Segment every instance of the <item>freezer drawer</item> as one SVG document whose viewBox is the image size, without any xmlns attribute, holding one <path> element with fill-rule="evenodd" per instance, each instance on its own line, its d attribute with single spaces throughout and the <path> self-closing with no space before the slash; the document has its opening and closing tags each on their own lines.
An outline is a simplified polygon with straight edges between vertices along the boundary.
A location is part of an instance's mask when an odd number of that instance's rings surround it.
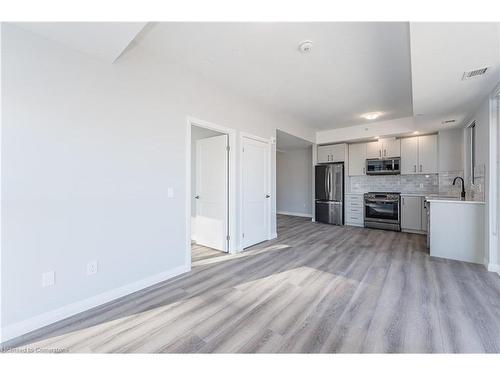
<svg viewBox="0 0 500 375">
<path fill-rule="evenodd" d="M 338 201 L 316 201 L 315 206 L 315 221 L 319 222 L 338 225 L 344 225 L 343 216 L 343 206 L 342 202 Z"/>
</svg>

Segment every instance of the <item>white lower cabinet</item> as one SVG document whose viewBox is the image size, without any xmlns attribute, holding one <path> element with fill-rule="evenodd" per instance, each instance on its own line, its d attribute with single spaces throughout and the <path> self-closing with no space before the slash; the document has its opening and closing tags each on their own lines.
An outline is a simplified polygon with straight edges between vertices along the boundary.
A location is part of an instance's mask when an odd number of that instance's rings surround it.
<svg viewBox="0 0 500 375">
<path fill-rule="evenodd" d="M 364 227 L 364 217 L 363 194 L 345 194 L 345 225 Z"/>
<path fill-rule="evenodd" d="M 427 230 L 426 226 L 426 213 L 424 207 L 424 196 L 415 196 L 401 195 L 401 227 L 402 231 L 417 232 L 424 232 Z"/>
</svg>

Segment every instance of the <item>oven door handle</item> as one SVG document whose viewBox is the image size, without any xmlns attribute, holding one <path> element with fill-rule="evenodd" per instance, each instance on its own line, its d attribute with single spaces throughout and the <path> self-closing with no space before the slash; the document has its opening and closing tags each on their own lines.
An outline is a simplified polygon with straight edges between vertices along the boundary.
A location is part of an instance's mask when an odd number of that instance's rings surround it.
<svg viewBox="0 0 500 375">
<path fill-rule="evenodd" d="M 400 201 L 398 200 L 377 200 L 365 199 L 365 203 L 397 203 Z"/>
</svg>

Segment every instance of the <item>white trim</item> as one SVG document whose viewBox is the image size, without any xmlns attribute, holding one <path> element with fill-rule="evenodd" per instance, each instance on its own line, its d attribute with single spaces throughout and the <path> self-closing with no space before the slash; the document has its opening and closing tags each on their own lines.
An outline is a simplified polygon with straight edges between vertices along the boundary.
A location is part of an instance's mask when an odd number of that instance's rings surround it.
<svg viewBox="0 0 500 375">
<path fill-rule="evenodd" d="M 276 239 L 278 236 L 276 232 L 275 232 L 271 234 L 271 238 L 269 239 Z"/>
<path fill-rule="evenodd" d="M 499 264 L 489 263 L 487 265 L 487 270 L 491 272 L 495 272 L 499 274 L 500 276 L 500 266 Z"/>
<path fill-rule="evenodd" d="M 277 214 L 293 216 L 302 217 L 312 218 L 312 214 L 300 213 L 296 212 L 284 211 L 277 211 Z"/>
<path fill-rule="evenodd" d="M 487 257 L 489 262 L 498 262 L 499 251 L 498 230 L 498 216 L 500 212 L 498 212 L 498 156 L 499 144 L 498 146 L 499 129 L 498 108 L 497 108 L 499 99 L 497 95 L 499 88 L 498 86 L 489 99 L 489 166 L 488 195 L 488 236 L 487 240 L 489 253 L 484 257 Z"/>
<path fill-rule="evenodd" d="M 237 204 L 236 193 L 236 130 L 220 125 L 195 118 L 191 116 L 186 116 L 186 194 L 186 260 L 187 264 L 191 265 L 191 178 L 191 127 L 196 126 L 220 132 L 228 135 L 230 148 L 229 157 L 229 214 L 228 218 L 229 224 L 229 233 L 230 239 L 228 253 L 237 253 L 239 250 L 237 238 L 237 212 L 236 208 Z"/>
<path fill-rule="evenodd" d="M 99 306 L 143 289 L 172 278 L 190 270 L 191 264 L 186 264 L 168 271 L 157 274 L 105 292 L 80 301 L 75 302 L 56 309 L 7 326 L 3 328 L 3 333 L 2 342 L 4 342 L 57 322 L 95 307 Z"/>
<path fill-rule="evenodd" d="M 272 220 L 272 207 L 271 202 L 276 198 L 271 194 L 272 184 L 272 172 L 271 149 L 272 139 L 268 139 L 244 132 L 240 132 L 239 139 L 240 143 L 239 152 L 239 164 L 240 174 L 239 178 L 240 194 L 239 204 L 240 210 L 239 231 L 240 237 L 240 251 L 244 251 L 244 241 L 242 236 L 244 232 L 244 214 L 243 216 L 244 208 L 244 200 L 243 193 L 244 189 L 243 184 L 243 144 L 244 138 L 252 139 L 267 144 L 268 152 L 268 166 L 267 189 L 270 193 L 271 197 L 268 202 L 267 206 L 268 216 L 268 240 L 274 239 L 273 235 Z"/>
</svg>

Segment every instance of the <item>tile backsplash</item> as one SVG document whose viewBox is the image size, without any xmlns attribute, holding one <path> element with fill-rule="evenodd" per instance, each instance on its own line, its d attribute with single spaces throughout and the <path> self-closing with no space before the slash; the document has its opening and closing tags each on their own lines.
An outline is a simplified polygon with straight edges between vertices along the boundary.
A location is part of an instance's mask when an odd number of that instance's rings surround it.
<svg viewBox="0 0 500 375">
<path fill-rule="evenodd" d="M 350 191 L 354 193 L 362 193 L 371 191 L 390 192 L 413 193 L 438 194 L 439 190 L 439 183 L 438 174 L 429 174 L 427 175 L 392 175 L 370 176 L 354 176 L 350 177 Z"/>
<path fill-rule="evenodd" d="M 460 196 L 461 188 L 460 182 L 455 185 L 452 184 L 454 178 L 458 176 L 464 178 L 464 170 L 441 172 L 438 174 L 416 175 L 392 175 L 370 176 L 351 176 L 349 180 L 350 192 L 355 193 L 363 193 L 371 191 L 411 193 L 436 194 Z M 479 201 L 484 201 L 485 167 L 484 165 L 475 166 L 475 180 L 473 186 L 470 182 L 466 182 L 466 189 L 467 199 Z"/>
</svg>

